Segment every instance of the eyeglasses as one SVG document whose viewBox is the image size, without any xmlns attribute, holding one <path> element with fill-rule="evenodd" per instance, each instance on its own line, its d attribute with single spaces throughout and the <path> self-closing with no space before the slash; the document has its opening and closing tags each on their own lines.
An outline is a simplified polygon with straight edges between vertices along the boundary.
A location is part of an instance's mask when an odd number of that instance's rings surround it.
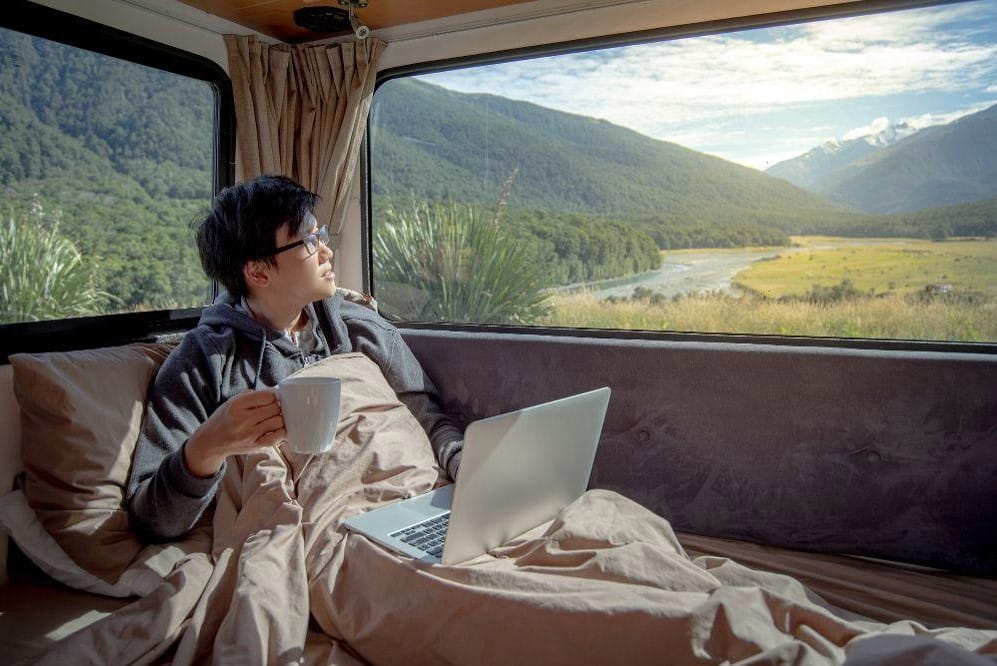
<svg viewBox="0 0 997 666">
<path fill-rule="evenodd" d="M 327 246 L 329 242 L 328 225 L 323 225 L 314 232 L 310 233 L 300 240 L 279 247 L 274 251 L 272 257 L 287 250 L 295 248 L 304 244 L 309 256 L 312 256 L 319 251 L 319 242 Z"/>
</svg>

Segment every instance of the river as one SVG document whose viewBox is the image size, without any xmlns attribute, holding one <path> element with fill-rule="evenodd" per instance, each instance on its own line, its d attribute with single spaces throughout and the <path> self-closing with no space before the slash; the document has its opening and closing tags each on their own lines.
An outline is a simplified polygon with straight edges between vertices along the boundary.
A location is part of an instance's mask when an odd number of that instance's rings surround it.
<svg viewBox="0 0 997 666">
<path fill-rule="evenodd" d="M 612 296 L 619 297 L 631 297 L 636 286 L 641 286 L 669 297 L 707 292 L 720 292 L 738 295 L 739 291 L 730 284 L 733 278 L 742 270 L 755 261 L 776 257 L 780 252 L 786 252 L 789 248 L 782 249 L 731 251 L 730 250 L 674 253 L 667 253 L 661 267 L 655 270 L 622 278 L 570 285 L 559 290 L 568 292 L 587 291 L 602 299 Z"/>
</svg>

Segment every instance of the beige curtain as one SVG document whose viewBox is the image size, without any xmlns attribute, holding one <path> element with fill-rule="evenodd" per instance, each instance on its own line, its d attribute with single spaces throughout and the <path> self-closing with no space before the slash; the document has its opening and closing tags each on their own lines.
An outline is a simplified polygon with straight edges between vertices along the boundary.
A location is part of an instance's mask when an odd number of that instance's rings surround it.
<svg viewBox="0 0 997 666">
<path fill-rule="evenodd" d="M 300 46 L 261 43 L 256 37 L 225 35 L 236 112 L 238 151 L 236 178 L 242 180 L 265 174 L 285 174 L 322 196 L 315 214 L 320 223 L 329 223 L 331 246 L 337 248 L 347 209 L 349 192 L 356 170 L 375 81 L 378 60 L 386 45 L 374 39 L 334 45 Z"/>
</svg>

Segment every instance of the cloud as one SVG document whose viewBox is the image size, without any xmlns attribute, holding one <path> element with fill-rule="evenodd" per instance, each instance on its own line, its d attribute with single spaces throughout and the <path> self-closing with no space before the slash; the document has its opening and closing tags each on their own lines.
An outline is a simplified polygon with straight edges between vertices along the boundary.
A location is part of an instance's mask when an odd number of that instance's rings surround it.
<svg viewBox="0 0 997 666">
<path fill-rule="evenodd" d="M 915 130 L 919 130 L 932 126 L 949 124 L 963 117 L 983 110 L 997 104 L 997 100 L 990 99 L 966 107 L 943 113 L 926 113 L 900 118 L 897 124 L 904 124 Z M 852 129 L 844 133 L 841 138 L 847 140 L 859 138 L 883 132 L 891 126 L 890 120 L 886 117 L 878 117 L 869 123 Z"/>
<path fill-rule="evenodd" d="M 890 127 L 890 123 L 888 117 L 880 117 L 875 119 L 869 124 L 850 130 L 843 135 L 841 139 L 848 140 L 855 139 L 874 134 L 879 134 Z"/>
<path fill-rule="evenodd" d="M 571 55 L 539 58 L 425 76 L 428 81 L 465 92 L 487 92 L 560 110 L 601 118 L 660 139 L 679 142 L 676 137 L 715 132 L 723 125 L 810 105 L 893 95 L 941 93 L 974 93 L 993 88 L 997 73 L 997 44 L 981 42 L 979 32 L 997 18 L 993 3 L 955 5 L 676 40 Z M 707 143 L 684 144 L 699 149 Z"/>
<path fill-rule="evenodd" d="M 917 129 L 922 129 L 929 126 L 947 124 L 955 121 L 962 117 L 981 111 L 997 103 L 997 100 L 992 99 L 977 103 L 965 108 L 958 109 L 945 113 L 928 113 L 902 118 L 901 121 Z M 997 93 L 997 88 L 993 92 Z"/>
</svg>

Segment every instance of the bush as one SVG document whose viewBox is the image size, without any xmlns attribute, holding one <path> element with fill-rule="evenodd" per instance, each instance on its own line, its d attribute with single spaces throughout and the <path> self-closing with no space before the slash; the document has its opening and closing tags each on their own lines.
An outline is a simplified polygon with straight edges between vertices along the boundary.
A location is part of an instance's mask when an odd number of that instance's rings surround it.
<svg viewBox="0 0 997 666">
<path fill-rule="evenodd" d="M 401 319 L 484 323 L 529 323 L 544 313 L 543 275 L 540 266 L 530 261 L 525 247 L 503 232 L 499 220 L 500 204 L 492 216 L 485 216 L 473 205 L 461 205 L 451 201 L 445 204 L 413 202 L 410 210 L 400 211 L 390 208 L 385 211 L 386 224 L 380 225 L 374 239 L 374 260 L 377 279 L 377 295 L 381 310 L 388 316 Z"/>
<path fill-rule="evenodd" d="M 37 201 L 28 210 L 17 217 L 10 213 L 6 224 L 0 224 L 0 323 L 9 323 L 64 318 L 99 313 L 110 298 L 96 286 L 94 281 L 95 267 L 85 262 L 73 243 L 59 234 L 58 213 L 48 216 Z"/>
<path fill-rule="evenodd" d="M 796 295 L 782 297 L 778 300 L 785 302 L 803 301 L 819 305 L 824 305 L 859 299 L 873 294 L 863 292 L 855 287 L 851 279 L 846 278 L 837 284 L 829 286 L 814 284 L 811 290 L 801 297 Z"/>
</svg>

